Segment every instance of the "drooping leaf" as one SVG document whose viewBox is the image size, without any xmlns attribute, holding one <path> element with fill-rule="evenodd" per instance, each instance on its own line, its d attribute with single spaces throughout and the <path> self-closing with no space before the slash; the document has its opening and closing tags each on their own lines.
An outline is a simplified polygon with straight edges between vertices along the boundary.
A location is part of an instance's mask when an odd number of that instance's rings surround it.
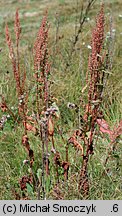
<svg viewBox="0 0 122 216">
<path fill-rule="evenodd" d="M 26 183 L 27 191 L 29 194 L 33 193 L 33 187 L 28 183 Z"/>
<path fill-rule="evenodd" d="M 54 125 L 51 115 L 48 120 L 48 132 L 50 136 L 53 136 L 54 132 Z"/>
<path fill-rule="evenodd" d="M 109 127 L 108 123 L 103 119 L 97 119 L 97 124 L 99 125 L 100 129 L 100 130 L 102 133 L 106 133 L 110 135 L 112 134 L 112 132 Z"/>
<path fill-rule="evenodd" d="M 68 140 L 68 143 L 72 143 L 76 149 L 80 150 L 82 152 L 82 156 L 84 151 L 82 145 L 77 141 L 75 136 L 73 136 L 69 138 L 71 139 Z"/>
<path fill-rule="evenodd" d="M 26 122 L 23 123 L 25 128 L 29 131 L 33 131 L 35 134 L 37 132 L 36 128 L 30 124 L 28 123 L 24 123 Z"/>
<path fill-rule="evenodd" d="M 117 126 L 114 126 L 114 128 L 111 134 L 110 133 L 110 138 L 112 143 L 115 142 L 116 139 L 121 135 L 122 135 L 122 119 Z"/>
</svg>

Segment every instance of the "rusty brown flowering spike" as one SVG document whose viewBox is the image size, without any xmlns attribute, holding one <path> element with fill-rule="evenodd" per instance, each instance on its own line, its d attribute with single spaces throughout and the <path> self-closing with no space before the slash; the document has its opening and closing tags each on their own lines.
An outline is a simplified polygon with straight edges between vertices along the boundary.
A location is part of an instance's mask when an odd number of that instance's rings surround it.
<svg viewBox="0 0 122 216">
<path fill-rule="evenodd" d="M 16 59 L 18 72 L 18 76 L 20 80 L 20 70 L 19 55 L 19 44 L 21 29 L 20 22 L 18 8 L 16 11 L 15 17 L 14 28 L 16 39 L 16 49 L 17 47 L 16 54 L 17 52 Z"/>
<path fill-rule="evenodd" d="M 92 34 L 92 40 L 91 42 L 92 52 L 89 59 L 89 69 L 92 74 L 94 69 L 96 71 L 97 67 L 98 69 L 100 58 L 99 60 L 103 44 L 104 38 L 104 9 L 103 11 L 104 6 L 102 4 L 101 9 L 99 15 L 97 17 L 96 22 L 96 26 L 93 31 Z"/>
<path fill-rule="evenodd" d="M 6 36 L 6 41 L 9 48 L 10 56 L 11 59 L 14 59 L 15 58 L 14 49 L 13 51 L 13 46 L 10 33 L 9 30 L 7 23 L 6 26 L 5 30 Z"/>
<path fill-rule="evenodd" d="M 44 106 L 46 110 L 48 107 L 48 76 L 50 69 L 50 64 L 48 60 L 48 33 L 49 27 L 47 21 L 47 12 L 43 19 L 39 30 L 37 36 L 34 46 L 33 53 L 34 51 L 34 63 L 35 75 L 37 83 L 40 83 L 41 81 L 41 87 L 39 88 L 37 84 L 37 105 L 38 107 L 40 102 L 39 103 L 40 98 L 43 102 L 43 106 Z M 41 94 L 41 99 L 40 97 L 38 94 Z M 39 112 L 39 106 L 38 108 L 37 108 Z"/>
<path fill-rule="evenodd" d="M 40 64 L 44 62 L 40 62 L 43 61 L 46 53 L 47 43 L 48 35 L 47 20 L 47 14 L 46 14 L 43 19 L 39 30 L 37 36 L 34 46 L 34 65 L 35 71 L 39 71 L 41 66 L 43 66 Z"/>
<path fill-rule="evenodd" d="M 101 100 L 101 92 L 98 84 L 99 84 L 101 80 L 101 76 L 102 72 L 101 70 L 102 64 L 102 49 L 104 38 L 104 9 L 103 11 L 104 5 L 102 5 L 101 8 L 99 15 L 97 17 L 96 22 L 96 26 L 93 31 L 92 34 L 92 38 L 91 45 L 92 49 L 91 53 L 89 57 L 89 65 L 88 63 L 89 71 L 89 80 L 88 99 L 88 103 L 86 106 L 86 111 L 84 116 L 84 120 L 87 120 L 89 115 L 91 115 L 92 119 L 92 121 L 91 123 L 93 128 L 97 118 L 99 107 Z M 91 138 L 92 136 L 92 131 L 91 133 Z"/>
<path fill-rule="evenodd" d="M 92 50 L 96 52 L 98 54 L 100 54 L 103 44 L 104 36 L 104 25 L 105 21 L 104 14 L 104 6 L 102 3 L 101 9 L 98 16 L 97 15 L 96 22 L 96 26 L 94 30 L 93 29 L 92 38 L 92 45 L 91 43 L 92 47 Z"/>
<path fill-rule="evenodd" d="M 15 20 L 14 29 L 16 37 L 16 44 L 18 48 L 18 46 L 20 37 L 21 29 L 19 16 L 18 9 L 16 11 Z"/>
<path fill-rule="evenodd" d="M 11 38 L 11 37 L 8 26 L 6 23 L 5 34 L 6 32 L 6 41 L 9 48 L 9 52 L 11 61 L 12 63 L 14 76 L 16 83 L 16 90 L 19 96 L 20 94 L 21 96 L 21 90 L 20 81 L 20 77 L 18 71 L 16 60 L 15 54 L 14 51 L 13 44 Z"/>
<path fill-rule="evenodd" d="M 86 154 L 83 155 L 83 159 L 81 171 L 80 173 L 79 190 L 82 191 L 84 197 L 88 196 L 89 189 L 88 168 L 89 156 L 94 153 L 93 145 L 94 135 L 96 124 L 100 114 L 100 104 L 102 100 L 101 91 L 100 85 L 103 84 L 103 78 L 102 80 L 103 73 L 102 69 L 103 65 L 103 56 L 102 51 L 104 39 L 104 5 L 102 4 L 100 11 L 96 19 L 96 25 L 92 33 L 91 46 L 92 48 L 91 53 L 89 57 L 88 67 L 88 71 L 86 79 L 86 81 L 88 88 L 88 92 L 87 103 L 85 107 L 83 119 L 84 123 L 87 127 L 88 125 L 87 130 L 83 130 L 84 136 L 84 138 L 82 135 L 82 140 L 84 141 L 84 145 Z"/>
<path fill-rule="evenodd" d="M 88 68 L 89 66 L 89 71 L 90 79 L 89 84 L 88 101 L 89 99 L 88 106 L 88 113 L 92 112 L 91 111 L 91 101 L 95 101 L 99 99 L 99 89 L 97 84 L 100 82 L 100 77 L 101 73 L 100 71 L 102 63 L 101 61 L 102 59 L 102 52 L 101 54 L 104 38 L 104 5 L 102 5 L 101 8 L 99 15 L 97 17 L 96 22 L 96 26 L 93 31 L 92 34 L 92 39 L 91 43 L 92 51 L 90 56 L 89 57 L 89 63 Z"/>
<path fill-rule="evenodd" d="M 49 83 L 49 78 L 50 64 L 48 58 L 48 34 L 49 26 L 47 20 L 47 11 L 46 13 L 42 20 L 41 25 L 38 32 L 36 40 L 34 46 L 33 50 L 34 58 L 34 67 L 35 73 L 34 77 L 36 78 L 36 103 L 37 115 L 37 119 L 39 119 L 40 121 L 40 118 L 42 111 L 46 111 L 48 109 L 49 93 L 49 87 L 48 89 Z M 45 178 L 45 172 L 44 168 L 45 166 L 44 161 L 44 157 L 45 147 L 46 149 L 46 155 L 48 155 L 48 132 L 52 134 L 53 132 L 53 124 L 51 120 L 50 119 L 47 125 L 47 118 L 46 118 L 42 120 L 41 119 L 40 129 L 40 136 L 42 143 L 42 179 L 43 184 L 42 187 L 43 195 L 43 199 L 45 199 L 45 184 L 44 186 Z M 46 176 L 48 176 L 49 172 L 48 162 L 48 158 L 46 158 Z M 52 142 L 53 140 L 53 135 L 52 137 Z"/>
</svg>

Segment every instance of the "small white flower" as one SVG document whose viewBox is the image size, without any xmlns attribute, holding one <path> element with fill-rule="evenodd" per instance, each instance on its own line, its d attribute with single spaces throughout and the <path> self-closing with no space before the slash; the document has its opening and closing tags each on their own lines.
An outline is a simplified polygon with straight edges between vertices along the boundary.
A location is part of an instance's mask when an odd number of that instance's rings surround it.
<svg viewBox="0 0 122 216">
<path fill-rule="evenodd" d="M 85 45 L 85 42 L 81 43 L 84 45 Z"/>
<path fill-rule="evenodd" d="M 19 103 L 22 103 L 24 101 L 21 99 L 20 98 Z"/>
<path fill-rule="evenodd" d="M 14 107 L 12 105 L 11 109 L 14 110 Z"/>
<path fill-rule="evenodd" d="M 91 45 L 87 45 L 88 50 L 89 49 L 92 49 Z"/>
<path fill-rule="evenodd" d="M 52 147 L 51 150 L 52 153 L 56 154 L 56 150 Z"/>
<path fill-rule="evenodd" d="M 91 19 L 88 17 L 87 16 L 86 21 L 89 21 Z"/>
<path fill-rule="evenodd" d="M 10 118 L 10 115 L 8 113 L 7 118 Z"/>
<path fill-rule="evenodd" d="M 122 18 L 122 14 L 119 14 L 119 18 Z"/>
<path fill-rule="evenodd" d="M 7 116 L 5 115 L 4 114 L 0 120 L 0 124 L 3 126 L 7 120 Z"/>
<path fill-rule="evenodd" d="M 115 31 L 116 33 L 116 29 L 112 29 L 113 34 Z"/>
<path fill-rule="evenodd" d="M 27 164 L 29 161 L 30 160 L 23 160 L 23 165 Z"/>
</svg>

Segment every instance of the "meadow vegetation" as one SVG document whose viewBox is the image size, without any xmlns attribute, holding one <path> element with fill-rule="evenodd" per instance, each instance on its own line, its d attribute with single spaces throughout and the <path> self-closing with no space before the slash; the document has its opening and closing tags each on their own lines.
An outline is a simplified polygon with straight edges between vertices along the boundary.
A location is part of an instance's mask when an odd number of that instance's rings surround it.
<svg viewBox="0 0 122 216">
<path fill-rule="evenodd" d="M 44 0 L 40 1 L 36 0 L 18 1 L 14 0 L 0 1 L 0 72 L 0 147 L 1 151 L 0 156 L 0 199 L 102 199 L 122 199 L 122 156 L 121 147 L 122 143 L 121 139 L 122 131 L 122 100 L 121 44 L 122 30 L 121 26 L 122 18 L 121 10 L 122 8 L 120 0 L 117 1 L 113 0 L 107 1 L 91 0 L 84 1 L 80 0 L 56 0 L 52 1 Z"/>
</svg>

